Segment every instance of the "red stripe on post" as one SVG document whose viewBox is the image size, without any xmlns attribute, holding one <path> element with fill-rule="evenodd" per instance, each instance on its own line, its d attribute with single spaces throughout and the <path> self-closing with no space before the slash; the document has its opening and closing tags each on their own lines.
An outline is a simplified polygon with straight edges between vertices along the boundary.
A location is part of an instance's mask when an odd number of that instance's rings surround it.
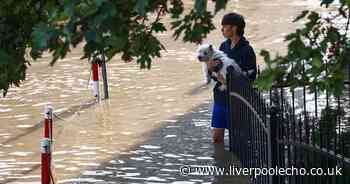
<svg viewBox="0 0 350 184">
<path fill-rule="evenodd" d="M 44 128 L 43 137 L 46 138 L 50 138 L 50 120 L 49 119 L 45 119 L 44 122 Z"/>
<path fill-rule="evenodd" d="M 98 69 L 98 64 L 97 63 L 93 63 L 92 66 L 92 73 L 93 77 L 92 75 L 93 81 L 98 81 L 99 80 Z"/>
<path fill-rule="evenodd" d="M 50 184 L 50 158 L 51 160 L 50 156 L 50 153 L 42 153 L 41 158 L 42 166 L 41 164 L 42 170 L 41 178 L 42 182 L 40 183 L 45 184 Z"/>
<path fill-rule="evenodd" d="M 52 110 L 53 112 L 51 105 L 47 105 L 45 108 L 44 113 L 44 118 L 45 116 L 44 123 L 43 138 L 41 144 L 41 183 L 44 184 L 51 184 L 51 153 L 52 133 Z"/>
</svg>

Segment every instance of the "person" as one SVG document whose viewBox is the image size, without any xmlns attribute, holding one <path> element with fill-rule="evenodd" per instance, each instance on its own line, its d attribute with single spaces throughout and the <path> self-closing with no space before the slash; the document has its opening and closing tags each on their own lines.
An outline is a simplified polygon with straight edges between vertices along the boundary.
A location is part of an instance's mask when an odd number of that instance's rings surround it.
<svg viewBox="0 0 350 184">
<path fill-rule="evenodd" d="M 221 44 L 219 49 L 232 59 L 234 59 L 241 68 L 243 73 L 251 82 L 255 80 L 257 72 L 256 61 L 256 56 L 254 50 L 247 40 L 244 36 L 245 22 L 244 17 L 236 13 L 230 13 L 225 15 L 222 19 L 222 33 L 226 40 Z M 211 122 L 213 130 L 213 143 L 224 143 L 224 133 L 225 129 L 228 129 L 228 110 L 227 91 L 222 91 L 219 89 L 220 85 L 224 82 L 224 78 L 221 76 L 215 77 L 211 76 L 217 82 L 213 90 L 214 98 L 214 102 Z M 211 75 L 211 71 L 212 71 L 219 65 L 219 61 L 212 60 L 208 62 L 208 67 L 209 75 Z"/>
</svg>

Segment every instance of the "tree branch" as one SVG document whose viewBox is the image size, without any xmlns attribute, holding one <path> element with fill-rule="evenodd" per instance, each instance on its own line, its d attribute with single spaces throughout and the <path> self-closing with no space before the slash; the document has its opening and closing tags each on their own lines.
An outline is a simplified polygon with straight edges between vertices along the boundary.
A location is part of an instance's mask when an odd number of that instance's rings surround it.
<svg viewBox="0 0 350 184">
<path fill-rule="evenodd" d="M 153 29 L 154 23 L 158 22 L 160 19 L 160 17 L 164 9 L 164 6 L 161 6 L 159 9 L 158 13 L 157 11 L 157 16 L 155 20 L 156 21 L 152 21 L 154 22 L 150 25 L 152 25 L 148 33 L 149 36 L 151 34 Z"/>
<path fill-rule="evenodd" d="M 346 26 L 345 37 L 347 34 L 347 32 L 349 28 L 350 18 L 350 6 L 348 9 L 348 15 L 347 19 L 348 17 Z"/>
</svg>

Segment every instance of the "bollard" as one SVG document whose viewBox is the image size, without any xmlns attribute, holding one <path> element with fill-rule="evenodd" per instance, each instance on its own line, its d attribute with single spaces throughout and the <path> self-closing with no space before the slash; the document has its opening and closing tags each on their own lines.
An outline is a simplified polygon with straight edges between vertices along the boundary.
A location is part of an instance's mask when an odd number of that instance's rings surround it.
<svg viewBox="0 0 350 184">
<path fill-rule="evenodd" d="M 44 124 L 43 137 L 41 143 L 41 170 L 42 168 L 41 176 L 42 184 L 51 184 L 51 177 L 52 179 L 51 172 L 51 157 L 52 131 L 52 114 L 53 110 L 52 106 L 49 104 L 45 106 L 44 115 Z"/>
<path fill-rule="evenodd" d="M 99 95 L 100 97 L 99 92 L 99 67 L 97 63 L 92 63 L 92 70 L 93 86 L 93 90 L 94 98 L 95 96 L 98 100 L 99 99 Z"/>
</svg>

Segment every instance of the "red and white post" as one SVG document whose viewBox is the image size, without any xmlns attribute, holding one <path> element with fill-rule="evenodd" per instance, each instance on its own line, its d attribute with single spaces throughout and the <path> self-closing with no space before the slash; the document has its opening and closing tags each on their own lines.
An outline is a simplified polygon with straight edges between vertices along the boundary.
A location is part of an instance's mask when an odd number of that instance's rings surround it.
<svg viewBox="0 0 350 184">
<path fill-rule="evenodd" d="M 93 86 L 93 90 L 94 98 L 95 96 L 98 100 L 100 95 L 99 92 L 99 65 L 96 63 L 92 63 L 92 72 Z"/>
<path fill-rule="evenodd" d="M 43 137 L 41 143 L 41 176 L 42 184 L 51 184 L 51 155 L 52 149 L 51 151 L 52 139 L 52 114 L 53 110 L 52 106 L 49 104 L 45 106 L 44 115 L 44 124 Z"/>
</svg>

